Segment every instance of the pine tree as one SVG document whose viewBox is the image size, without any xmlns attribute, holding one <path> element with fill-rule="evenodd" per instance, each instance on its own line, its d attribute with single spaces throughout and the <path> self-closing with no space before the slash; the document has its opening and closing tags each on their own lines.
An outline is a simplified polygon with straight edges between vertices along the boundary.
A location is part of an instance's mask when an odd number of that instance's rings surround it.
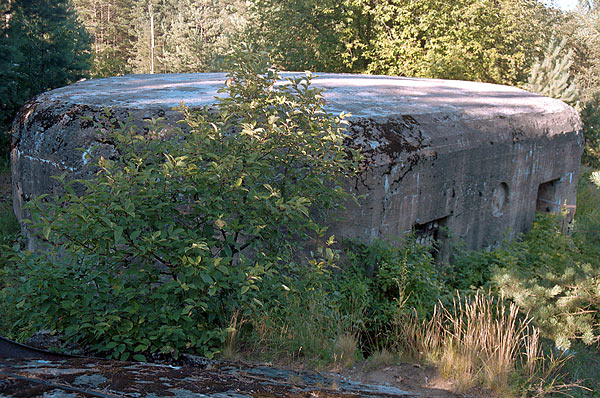
<svg viewBox="0 0 600 398">
<path fill-rule="evenodd" d="M 552 37 L 544 54 L 544 58 L 536 61 L 532 68 L 528 83 L 528 89 L 542 95 L 558 99 L 575 106 L 579 97 L 579 88 L 572 78 L 570 70 L 573 62 L 573 51 L 569 50 L 565 54 L 566 38 L 559 42 L 556 37 Z"/>
<path fill-rule="evenodd" d="M 14 3 L 14 14 L 9 33 L 9 37 L 21 38 L 18 50 L 23 55 L 23 61 L 19 66 L 19 71 L 23 77 L 21 84 L 29 89 L 32 95 L 67 84 L 86 76 L 89 65 L 89 36 L 77 18 L 77 15 L 69 0 L 22 0 Z"/>
<path fill-rule="evenodd" d="M 26 99 L 26 93 L 20 90 L 18 86 L 19 75 L 18 66 L 21 61 L 16 40 L 9 36 L 10 22 L 12 18 L 12 11 L 9 2 L 0 4 L 0 13 L 4 19 L 0 28 L 0 58 L 0 90 L 0 129 L 5 128 L 10 123 L 16 108 Z"/>
<path fill-rule="evenodd" d="M 134 37 L 131 33 L 130 29 L 133 7 L 133 0 L 73 0 L 79 15 L 92 39 L 93 58 L 91 75 L 95 77 L 105 77 L 126 74 L 132 72 L 127 61 L 131 56 Z"/>
<path fill-rule="evenodd" d="M 134 38 L 129 63 L 135 73 L 150 73 L 152 60 L 151 53 L 151 33 L 154 35 L 154 69 L 155 73 L 171 73 L 212 71 L 220 68 L 220 60 L 229 50 L 231 37 L 241 30 L 244 23 L 244 3 L 240 0 L 136 0 L 131 14 Z M 151 31 L 151 16 L 153 20 L 154 32 Z"/>
<path fill-rule="evenodd" d="M 0 11 L 5 18 L 0 29 L 0 101 L 0 131 L 3 133 L 7 131 L 16 111 L 27 99 L 46 90 L 65 85 L 84 77 L 89 66 L 89 37 L 78 20 L 69 0 L 27 0 L 13 1 L 1 2 Z M 6 155 L 7 149 L 5 137 L 1 141 L 0 155 Z"/>
<path fill-rule="evenodd" d="M 0 158 L 5 158 L 8 152 L 10 136 L 7 134 L 15 112 L 27 98 L 28 92 L 19 88 L 20 75 L 18 66 L 21 62 L 21 55 L 17 49 L 19 44 L 18 40 L 9 36 L 10 26 L 10 22 L 13 16 L 10 2 L 0 3 L 0 15 L 5 18 L 1 22 L 0 29 L 0 70 Z"/>
</svg>

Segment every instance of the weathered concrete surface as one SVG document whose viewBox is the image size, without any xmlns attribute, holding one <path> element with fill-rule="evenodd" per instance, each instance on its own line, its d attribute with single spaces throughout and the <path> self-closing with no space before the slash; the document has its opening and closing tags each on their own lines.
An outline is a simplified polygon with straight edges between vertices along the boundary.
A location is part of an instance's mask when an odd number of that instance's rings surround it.
<svg viewBox="0 0 600 398">
<path fill-rule="evenodd" d="M 582 125 L 577 112 L 560 101 L 539 96 L 516 88 L 482 83 L 425 79 L 331 74 L 322 74 L 312 82 L 326 89 L 325 96 L 328 110 L 352 112 L 349 143 L 362 149 L 364 158 L 362 175 L 351 183 L 353 191 L 364 196 L 359 207 L 350 206 L 342 219 L 330 229 L 337 235 L 365 240 L 395 237 L 414 229 L 421 240 L 449 241 L 443 229 L 449 229 L 453 240 L 462 239 L 468 249 L 492 246 L 506 236 L 512 237 L 530 227 L 537 209 L 555 211 L 565 203 L 573 213 L 580 159 L 583 148 Z M 87 177 L 90 173 L 90 161 L 84 154 L 98 156 L 111 150 L 109 145 L 98 140 L 91 121 L 80 119 L 84 116 L 97 120 L 103 106 L 113 107 L 116 118 L 124 120 L 130 112 L 135 119 L 163 117 L 171 124 L 180 118 L 172 108 L 183 102 L 190 107 L 213 103 L 217 90 L 225 81 L 225 74 L 176 74 L 172 75 L 138 75 L 86 81 L 42 94 L 24 106 L 13 125 L 12 162 L 14 210 L 18 218 L 23 219 L 23 205 L 35 195 L 58 192 L 56 183 L 49 177 L 67 171 L 71 177 Z"/>
</svg>

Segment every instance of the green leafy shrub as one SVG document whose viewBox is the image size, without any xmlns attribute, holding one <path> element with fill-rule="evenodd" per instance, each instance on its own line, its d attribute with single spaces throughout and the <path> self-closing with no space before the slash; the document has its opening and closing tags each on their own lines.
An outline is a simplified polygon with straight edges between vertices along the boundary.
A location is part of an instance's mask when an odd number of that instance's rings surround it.
<svg viewBox="0 0 600 398">
<path fill-rule="evenodd" d="M 18 280 L 14 274 L 12 265 L 14 264 L 13 254 L 18 250 L 18 245 L 13 246 L 9 241 L 10 237 L 5 235 L 0 241 L 0 314 L 3 314 L 0 318 L 0 335 L 10 338 L 19 337 L 15 334 L 21 332 L 27 333 L 30 330 L 19 330 L 14 326 L 19 320 L 19 312 L 15 310 L 15 296 L 17 293 L 15 288 L 18 284 Z"/>
<path fill-rule="evenodd" d="M 361 307 L 340 307 L 341 294 L 332 273 L 332 263 L 319 262 L 315 267 L 303 269 L 279 283 L 269 283 L 269 304 L 261 311 L 260 316 L 253 317 L 252 322 L 253 331 L 245 336 L 247 343 L 267 357 L 293 361 L 299 360 L 319 366 L 340 361 L 350 365 L 356 358 L 348 353 L 347 345 L 358 332 L 357 327 L 362 319 Z M 358 345 L 355 345 L 354 355 L 358 355 Z M 345 350 L 347 357 L 342 357 Z"/>
<path fill-rule="evenodd" d="M 371 244 L 348 243 L 345 251 L 348 258 L 349 267 L 339 275 L 338 288 L 344 295 L 340 305 L 342 309 L 346 307 L 360 307 L 362 314 L 362 331 L 366 333 L 367 342 L 373 344 L 379 341 L 386 345 L 385 338 L 388 329 L 397 317 L 399 311 L 416 312 L 424 316 L 430 314 L 444 290 L 429 247 L 420 245 L 409 238 L 399 244 L 377 241 Z"/>
<path fill-rule="evenodd" d="M 160 352 L 177 356 L 182 349 L 210 356 L 221 346 L 231 315 L 236 311 L 247 313 L 263 305 L 263 280 L 275 285 L 279 276 L 308 265 L 295 262 L 304 251 L 303 243 L 324 230 L 318 222 L 345 197 L 341 179 L 354 172 L 354 159 L 343 146 L 344 119 L 325 113 L 320 90 L 310 87 L 311 75 L 292 77 L 283 83 L 261 55 L 240 51 L 227 85 L 222 91 L 228 94 L 212 107 L 193 112 L 184 109 L 186 129 L 168 130 L 153 120 L 148 133 L 140 134 L 128 123 L 119 123 L 107 114 L 101 139 L 114 145 L 114 157 L 100 159 L 96 179 L 65 183 L 66 194 L 57 198 L 39 197 L 32 206 L 32 225 L 45 249 L 36 253 L 21 253 L 15 269 L 21 279 L 15 305 L 22 315 L 21 323 L 54 330 L 71 340 L 114 357 L 144 359 L 146 354 Z M 85 195 L 75 195 L 75 184 L 84 186 Z"/>
<path fill-rule="evenodd" d="M 13 263 L 13 254 L 19 247 L 19 238 L 20 226 L 14 214 L 11 202 L 0 202 L 0 315 L 0 335 L 13 337 L 12 335 L 14 330 L 13 325 L 17 319 L 17 314 L 11 308 L 9 304 L 12 295 L 15 282 L 11 276 L 11 267 Z M 10 170 L 5 170 L 0 167 L 0 174 L 10 173 Z"/>
<path fill-rule="evenodd" d="M 574 389 L 569 393 L 575 398 L 596 398 L 600 397 L 600 375 L 597 370 L 600 369 L 600 352 L 597 347 L 591 346 L 587 346 L 579 342 L 575 342 L 570 349 L 576 354 L 570 355 L 564 366 L 566 375 L 567 382 L 576 384 L 584 388 Z"/>
<path fill-rule="evenodd" d="M 452 263 L 446 266 L 444 272 L 444 281 L 448 288 L 452 290 L 465 291 L 470 291 L 488 287 L 490 279 L 492 275 L 492 268 L 506 263 L 509 256 L 507 252 L 501 248 L 493 251 L 458 251 L 454 253 Z"/>
<path fill-rule="evenodd" d="M 259 349 L 269 357 L 281 357 L 307 360 L 318 364 L 333 363 L 345 366 L 360 358 L 363 352 L 372 352 L 396 345 L 392 329 L 400 313 L 411 313 L 430 314 L 443 290 L 429 247 L 418 245 L 410 239 L 396 243 L 378 241 L 368 244 L 345 242 L 341 249 L 335 251 L 325 249 L 320 260 L 312 260 L 312 267 L 266 284 L 270 291 L 264 291 L 270 298 L 268 307 L 252 320 L 253 330 L 246 342 Z"/>
</svg>

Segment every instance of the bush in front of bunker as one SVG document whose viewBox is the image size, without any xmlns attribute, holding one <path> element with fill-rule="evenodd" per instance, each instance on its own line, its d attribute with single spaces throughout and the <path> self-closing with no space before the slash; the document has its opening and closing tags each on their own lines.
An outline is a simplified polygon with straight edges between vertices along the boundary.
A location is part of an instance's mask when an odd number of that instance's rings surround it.
<svg viewBox="0 0 600 398">
<path fill-rule="evenodd" d="M 263 306 L 263 288 L 275 295 L 290 278 L 334 259 L 332 250 L 320 250 L 324 257 L 301 263 L 294 262 L 299 247 L 325 233 L 320 221 L 347 196 L 341 181 L 356 172 L 356 157 L 343 146 L 344 114 L 337 117 L 324 112 L 321 91 L 310 86 L 311 75 L 293 77 L 282 84 L 276 71 L 270 68 L 262 55 L 238 50 L 233 72 L 222 91 L 229 94 L 212 107 L 192 112 L 183 108 L 187 128 L 166 139 L 158 121 L 152 122 L 150 132 L 143 135 L 127 124 L 108 132 L 103 139 L 114 144 L 115 156 L 110 159 L 100 158 L 96 179 L 65 184 L 67 193 L 61 197 L 39 197 L 32 206 L 32 222 L 47 250 L 34 253 L 17 253 L 18 265 L 12 272 L 21 280 L 15 290 L 15 306 L 21 315 L 15 327 L 56 330 L 68 339 L 115 358 L 144 360 L 151 352 L 177 355 L 182 349 L 211 357 L 223 343 L 230 318 L 235 311 L 250 312 Z M 85 195 L 77 196 L 72 188 L 73 183 L 85 185 Z"/>
</svg>

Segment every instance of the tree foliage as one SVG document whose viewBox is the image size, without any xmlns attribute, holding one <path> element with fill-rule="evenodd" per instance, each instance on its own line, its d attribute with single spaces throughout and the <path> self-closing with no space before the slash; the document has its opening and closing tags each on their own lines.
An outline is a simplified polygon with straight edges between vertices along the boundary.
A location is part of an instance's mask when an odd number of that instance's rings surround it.
<svg viewBox="0 0 600 398">
<path fill-rule="evenodd" d="M 565 49 L 567 38 L 559 42 L 554 36 L 550 41 L 542 59 L 538 59 L 532 68 L 528 81 L 527 88 L 532 91 L 548 97 L 559 99 L 572 105 L 576 105 L 579 99 L 579 89 L 571 74 L 571 67 L 573 63 L 573 51 Z"/>
<path fill-rule="evenodd" d="M 72 0 L 92 40 L 93 59 L 91 73 L 95 77 L 103 77 L 121 75 L 131 72 L 128 60 L 131 49 L 131 44 L 134 37 L 131 30 L 131 25 L 133 21 L 133 15 L 132 0 Z"/>
<path fill-rule="evenodd" d="M 295 0 L 289 1 L 257 0 L 250 3 L 249 12 L 249 22 L 244 33 L 245 39 L 269 52 L 277 64 L 286 70 L 341 71 L 349 70 L 347 63 L 344 59 L 345 48 L 341 31 L 346 22 L 345 3 L 333 0 L 318 1 L 314 0 Z"/>
<path fill-rule="evenodd" d="M 210 71 L 223 68 L 222 60 L 231 46 L 230 36 L 241 30 L 245 22 L 245 3 L 239 0 L 105 0 L 101 1 L 81 0 L 74 0 L 86 26 L 93 38 L 95 58 L 92 72 L 94 76 L 104 77 L 132 73 L 151 73 L 151 40 L 154 35 L 154 73 L 176 73 Z M 151 20 L 154 29 L 151 33 Z"/>
<path fill-rule="evenodd" d="M 232 0 L 210 1 L 199 2 L 192 0 L 174 1 L 172 17 L 165 20 L 164 47 L 158 56 L 158 60 L 165 70 L 181 72 L 213 71 L 224 67 L 223 60 L 231 44 L 230 36 L 236 32 L 241 30 L 246 21 L 241 17 L 245 5 L 239 1 Z"/>
<path fill-rule="evenodd" d="M 368 56 L 371 60 L 368 70 L 372 72 L 401 75 L 472 80 L 508 84 L 515 84 L 525 78 L 539 47 L 544 43 L 545 29 L 551 21 L 552 16 L 549 10 L 536 1 L 522 0 L 483 1 L 461 0 L 441 2 L 426 0 L 413 2 L 381 2 L 373 10 L 375 20 L 380 21 Z"/>
<path fill-rule="evenodd" d="M 44 91 L 71 83 L 85 76 L 89 66 L 89 37 L 77 18 L 77 15 L 69 0 L 29 0 L 1 2 L 0 9 L 5 20 L 0 28 L 0 79 L 0 129 L 3 133 L 7 130 L 17 110 L 27 99 Z"/>
<path fill-rule="evenodd" d="M 6 35 L 9 40 L 14 40 L 15 48 L 20 57 L 17 68 L 21 78 L 19 82 L 20 90 L 27 92 L 29 96 L 42 92 L 46 90 L 64 85 L 85 76 L 88 68 L 89 48 L 89 38 L 85 30 L 77 19 L 77 15 L 69 0 L 30 0 L 13 3 L 11 10 L 11 17 Z"/>
<path fill-rule="evenodd" d="M 511 250 L 497 252 L 503 257 L 501 265 L 494 270 L 493 281 L 503 295 L 513 300 L 523 311 L 528 311 L 545 336 L 553 339 L 557 347 L 563 350 L 569 348 L 573 339 L 580 339 L 587 345 L 600 341 L 600 269 L 592 262 L 585 261 L 585 257 L 581 253 L 581 249 L 574 245 L 571 239 L 558 231 L 556 219 L 551 217 L 543 217 L 538 220 L 523 242 L 514 244 Z"/>
<path fill-rule="evenodd" d="M 11 122 L 16 110 L 27 99 L 27 93 L 20 89 L 19 85 L 23 77 L 19 70 L 19 66 L 23 55 L 18 49 L 17 41 L 22 40 L 23 36 L 14 37 L 15 35 L 11 30 L 9 34 L 10 25 L 4 25 L 0 31 L 0 51 L 3 55 L 0 59 L 0 79 L 3 83 L 0 87 L 0 129 L 4 130 Z M 11 10 L 8 3 L 4 3 L 0 5 L 0 13 L 3 15 L 10 15 Z"/>
<path fill-rule="evenodd" d="M 127 72 L 150 73 L 151 53 L 150 13 L 154 19 L 155 72 L 173 72 L 212 71 L 223 67 L 221 61 L 231 43 L 242 40 L 268 51 L 276 63 L 285 70 L 306 70 L 332 72 L 362 72 L 411 76 L 462 79 L 511 84 L 525 83 L 530 68 L 549 38 L 551 28 L 560 18 L 560 14 L 536 0 L 457 0 L 445 1 L 421 0 L 406 2 L 395 1 L 351 0 L 336 1 L 294 0 L 289 1 L 255 0 L 244 2 L 237 0 L 106 0 L 100 1 L 74 0 L 84 17 L 86 25 L 95 38 L 96 59 L 94 71 L 101 76 Z"/>
<path fill-rule="evenodd" d="M 509 0 L 495 1 L 455 0 L 442 2 L 429 0 L 402 2 L 397 1 L 347 0 L 340 2 L 317 2 L 313 0 L 300 0 L 285 2 L 260 0 L 253 2 L 252 15 L 247 34 L 255 41 L 269 47 L 278 61 L 286 68 L 332 71 L 363 71 L 379 74 L 460 79 L 512 84 L 524 81 L 540 47 L 545 43 L 549 26 L 558 15 L 535 0 Z"/>
<path fill-rule="evenodd" d="M 583 159 L 585 163 L 594 167 L 600 166 L 600 6 L 597 1 L 582 0 L 575 11 L 568 13 L 563 23 L 559 26 L 561 34 L 568 40 L 567 45 L 573 52 L 573 62 L 570 69 L 572 75 L 580 91 L 580 104 L 582 120 L 584 124 L 584 136 L 586 140 L 585 150 Z"/>
</svg>

